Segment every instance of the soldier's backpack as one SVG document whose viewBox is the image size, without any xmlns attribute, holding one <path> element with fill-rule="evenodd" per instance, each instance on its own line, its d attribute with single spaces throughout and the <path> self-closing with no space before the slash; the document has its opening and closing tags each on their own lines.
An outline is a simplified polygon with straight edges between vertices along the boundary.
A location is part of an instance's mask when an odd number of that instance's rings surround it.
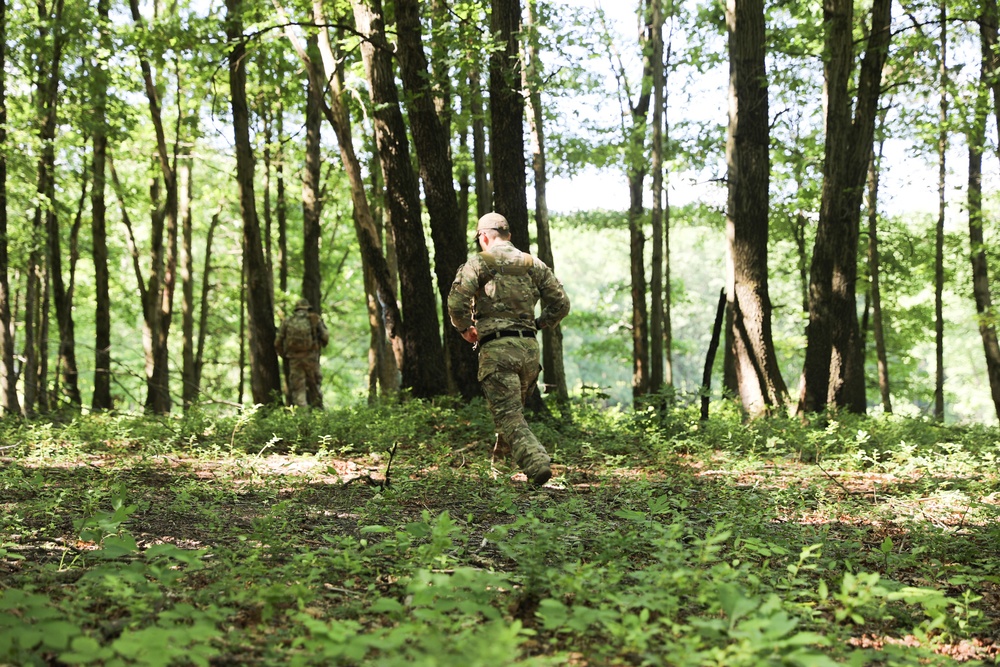
<svg viewBox="0 0 1000 667">
<path fill-rule="evenodd" d="M 307 312 L 300 310 L 295 312 L 287 323 L 284 341 L 285 352 L 291 354 L 309 352 L 315 348 L 315 340 L 312 321 Z"/>
<path fill-rule="evenodd" d="M 480 255 L 489 270 L 482 278 L 480 288 L 490 302 L 479 304 L 479 316 L 497 316 L 519 320 L 533 320 L 534 305 L 538 297 L 538 291 L 529 273 L 534 263 L 532 255 L 523 252 L 519 258 L 511 262 L 501 262 L 491 253 L 482 251 Z"/>
</svg>

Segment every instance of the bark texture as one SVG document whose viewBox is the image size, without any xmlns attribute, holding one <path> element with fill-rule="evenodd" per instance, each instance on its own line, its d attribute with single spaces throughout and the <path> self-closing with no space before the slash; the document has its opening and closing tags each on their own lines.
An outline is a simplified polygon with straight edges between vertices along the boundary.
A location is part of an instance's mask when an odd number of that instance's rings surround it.
<svg viewBox="0 0 1000 667">
<path fill-rule="evenodd" d="M 241 216 L 243 223 L 243 262 L 247 293 L 247 306 L 252 397 L 255 404 L 281 405 L 282 401 L 280 370 L 274 344 L 276 334 L 274 320 L 273 298 L 264 255 L 254 195 L 254 174 L 253 157 L 249 134 L 249 116 L 246 97 L 246 50 L 242 32 L 241 0 L 226 0 L 227 15 L 226 22 L 227 37 L 231 46 L 229 54 L 229 79 L 237 162 L 237 179 L 239 187 Z"/>
<path fill-rule="evenodd" d="M 828 94 L 823 188 L 819 222 L 810 271 L 809 317 L 806 354 L 798 409 L 800 413 L 822 411 L 830 404 L 857 414 L 866 412 L 865 387 L 856 301 L 857 259 L 861 205 L 868 162 L 871 156 L 882 74 L 890 37 L 891 3 L 887 0 L 874 0 L 871 13 L 872 21 L 855 100 L 848 88 L 854 61 L 852 47 L 853 4 L 848 0 L 824 0 L 824 18 L 827 31 L 825 63 L 825 77 Z M 852 120 L 852 105 L 856 109 Z"/>
<path fill-rule="evenodd" d="M 465 220 L 460 214 L 454 183 L 449 134 L 430 84 L 430 72 L 424 51 L 418 0 L 397 0 L 396 5 L 399 62 L 413 141 L 417 155 L 434 248 L 435 272 L 442 316 L 446 313 L 447 297 L 458 269 L 465 261 L 467 252 Z M 450 378 L 449 389 L 458 391 L 467 399 L 480 393 L 477 379 L 478 363 L 476 353 L 445 320 L 444 343 Z"/>
<path fill-rule="evenodd" d="M 728 195 L 727 235 L 729 244 L 730 270 L 728 293 L 732 304 L 733 350 L 739 396 L 744 409 L 750 416 L 759 416 L 785 404 L 787 391 L 778 366 L 771 333 L 771 305 L 768 288 L 768 234 L 770 161 L 767 77 L 765 69 L 765 31 L 763 0 L 729 0 L 727 7 L 730 63 L 729 124 L 727 139 Z"/>
<path fill-rule="evenodd" d="M 398 255 L 402 312 L 406 327 L 403 342 L 402 386 L 417 397 L 429 397 L 445 393 L 447 389 L 444 353 L 441 340 L 438 302 L 434 298 L 429 259 L 421 218 L 419 186 L 411 165 L 408 140 L 399 102 L 391 50 L 386 40 L 381 0 L 352 0 L 358 32 L 366 38 L 361 47 L 373 105 L 372 112 L 381 167 L 386 188 L 386 205 L 389 225 L 395 242 Z"/>
</svg>

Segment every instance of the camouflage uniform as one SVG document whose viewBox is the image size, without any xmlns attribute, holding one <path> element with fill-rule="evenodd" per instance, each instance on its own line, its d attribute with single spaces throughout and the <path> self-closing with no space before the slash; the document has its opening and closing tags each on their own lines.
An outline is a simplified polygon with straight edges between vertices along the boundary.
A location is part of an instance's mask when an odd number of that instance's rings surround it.
<svg viewBox="0 0 1000 667">
<path fill-rule="evenodd" d="M 275 341 L 275 348 L 279 355 L 285 358 L 287 366 L 287 385 L 289 404 L 303 407 L 322 407 L 322 396 L 320 390 L 321 377 L 319 360 L 321 348 L 325 347 L 329 340 L 328 330 L 319 315 L 313 313 L 309 302 L 303 299 L 298 302 L 294 314 L 282 322 Z M 285 348 L 290 326 L 294 326 L 293 318 L 307 318 L 311 334 L 311 341 L 308 347 L 301 347 L 294 350 Z"/>
<path fill-rule="evenodd" d="M 533 483 L 542 485 L 550 476 L 550 457 L 530 429 L 523 415 L 524 400 L 535 387 L 540 370 L 538 344 L 535 335 L 539 328 L 554 326 L 569 313 L 570 305 L 568 297 L 550 268 L 538 259 L 517 249 L 510 241 L 497 237 L 491 243 L 488 251 L 474 255 L 458 271 L 448 298 L 448 309 L 453 326 L 463 333 L 474 325 L 478 333 L 479 368 L 478 377 L 498 434 L 498 449 L 505 444 L 511 447 L 515 461 Z M 506 219 L 497 214 L 489 214 L 480 220 L 478 231 L 488 229 L 509 230 Z M 542 314 L 535 319 L 535 305 L 541 299 Z"/>
</svg>

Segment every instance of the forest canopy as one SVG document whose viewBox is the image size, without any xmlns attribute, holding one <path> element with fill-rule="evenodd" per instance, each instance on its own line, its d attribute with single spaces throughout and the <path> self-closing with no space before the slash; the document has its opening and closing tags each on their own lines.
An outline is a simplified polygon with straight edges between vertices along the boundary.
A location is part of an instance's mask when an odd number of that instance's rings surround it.
<svg viewBox="0 0 1000 667">
<path fill-rule="evenodd" d="M 824 14 L 816 3 L 628 3 L 359 0 L 330 2 L 49 0 L 4 3 L 0 194 L 0 343 L 4 410 L 32 415 L 62 408 L 167 412 L 187 406 L 241 406 L 282 401 L 282 370 L 272 348 L 276 327 L 301 297 L 323 315 L 333 336 L 322 357 L 326 403 L 342 404 L 403 391 L 416 396 L 475 395 L 474 354 L 453 331 L 441 306 L 456 269 L 472 251 L 475 218 L 495 208 L 511 218 L 515 243 L 551 264 L 574 300 L 573 315 L 543 341 L 544 387 L 558 400 L 579 395 L 627 405 L 659 393 L 687 402 L 733 395 L 749 414 L 834 408 L 993 422 L 1000 407 L 1000 365 L 995 336 L 996 196 L 996 12 L 991 3 L 853 5 L 843 0 Z"/>
</svg>

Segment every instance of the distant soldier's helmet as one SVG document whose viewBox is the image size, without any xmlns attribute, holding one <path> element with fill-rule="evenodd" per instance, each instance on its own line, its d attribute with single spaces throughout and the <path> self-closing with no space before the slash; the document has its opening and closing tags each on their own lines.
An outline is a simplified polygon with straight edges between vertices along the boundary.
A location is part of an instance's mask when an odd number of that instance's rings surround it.
<svg viewBox="0 0 1000 667">
<path fill-rule="evenodd" d="M 305 299 L 301 299 L 296 303 L 295 310 L 304 310 L 308 311 L 312 310 L 311 304 Z"/>
<path fill-rule="evenodd" d="M 477 232 L 488 230 L 494 230 L 506 232 L 510 232 L 510 227 L 506 218 L 499 213 L 491 212 L 481 217 L 478 221 L 477 228 Z"/>
</svg>

